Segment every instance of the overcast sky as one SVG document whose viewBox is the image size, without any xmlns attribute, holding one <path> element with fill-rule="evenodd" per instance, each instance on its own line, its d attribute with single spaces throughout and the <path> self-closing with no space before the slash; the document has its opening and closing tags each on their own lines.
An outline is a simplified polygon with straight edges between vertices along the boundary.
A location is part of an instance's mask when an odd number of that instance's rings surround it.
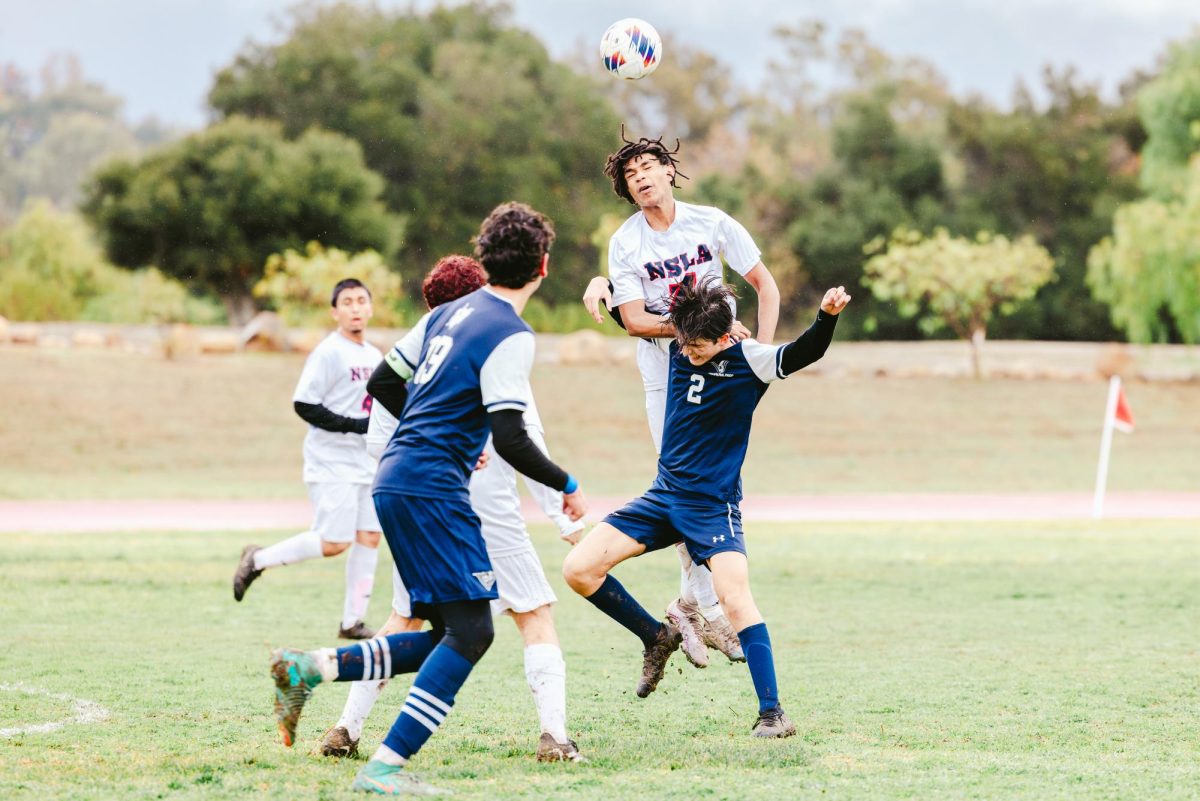
<svg viewBox="0 0 1200 801">
<path fill-rule="evenodd" d="M 1018 76 L 1037 86 L 1043 65 L 1075 65 L 1084 77 L 1099 82 L 1109 96 L 1134 69 L 1151 69 L 1169 41 L 1189 34 L 1200 22 L 1200 0 L 856 0 L 852 2 L 801 0 L 662 0 L 642 3 L 619 0 L 512 0 L 517 23 L 534 31 L 557 56 L 582 46 L 595 47 L 606 25 L 624 16 L 641 16 L 661 30 L 723 56 L 744 82 L 756 86 L 772 53 L 770 31 L 777 24 L 820 18 L 836 33 L 847 27 L 863 28 L 872 40 L 894 55 L 922 57 L 937 66 L 957 93 L 978 92 L 1006 104 Z M 52 54 L 70 51 L 79 55 L 86 75 L 126 99 L 127 116 L 135 120 L 151 114 L 171 124 L 197 128 L 206 120 L 204 98 L 216 70 L 229 63 L 246 40 L 271 41 L 278 38 L 277 19 L 293 0 L 0 0 L 0 62 L 11 61 L 32 72 Z M 385 7 L 407 7 L 411 3 L 382 1 Z"/>
</svg>

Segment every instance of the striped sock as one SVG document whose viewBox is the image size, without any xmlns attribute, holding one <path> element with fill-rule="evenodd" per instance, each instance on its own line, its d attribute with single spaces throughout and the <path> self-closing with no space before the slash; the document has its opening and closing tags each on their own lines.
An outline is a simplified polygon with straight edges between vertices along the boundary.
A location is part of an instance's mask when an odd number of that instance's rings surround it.
<svg viewBox="0 0 1200 801">
<path fill-rule="evenodd" d="M 416 632 L 402 632 L 359 642 L 352 645 L 337 649 L 338 681 L 353 681 L 386 679 L 398 674 L 416 672 L 430 654 L 435 644 L 432 633 L 428 631 Z"/>
<path fill-rule="evenodd" d="M 448 646 L 443 644 L 435 647 L 419 670 L 399 715 L 382 744 L 404 759 L 410 759 L 438 728 L 452 708 L 455 696 L 471 672 L 473 664 Z"/>
</svg>

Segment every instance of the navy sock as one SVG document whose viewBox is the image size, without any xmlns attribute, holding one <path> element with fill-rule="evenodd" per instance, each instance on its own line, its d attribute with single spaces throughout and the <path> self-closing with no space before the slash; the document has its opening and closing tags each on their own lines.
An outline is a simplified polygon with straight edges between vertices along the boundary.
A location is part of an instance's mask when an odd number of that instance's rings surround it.
<svg viewBox="0 0 1200 801">
<path fill-rule="evenodd" d="M 353 645 L 337 649 L 338 681 L 354 681 L 390 678 L 395 675 L 417 671 L 432 651 L 436 642 L 431 631 L 402 632 L 359 642 Z"/>
<path fill-rule="evenodd" d="M 744 628 L 738 634 L 759 702 L 759 714 L 763 713 L 779 706 L 779 695 L 773 658 L 773 653 L 766 622 Z"/>
<path fill-rule="evenodd" d="M 438 728 L 452 708 L 455 697 L 472 670 L 472 663 L 444 643 L 433 649 L 416 675 L 401 711 L 383 742 L 390 750 L 407 759 L 414 755 Z"/>
<path fill-rule="evenodd" d="M 645 648 L 650 648 L 655 642 L 663 624 L 651 616 L 625 589 L 612 575 L 608 575 L 605 581 L 596 592 L 585 599 L 640 638 Z"/>
</svg>

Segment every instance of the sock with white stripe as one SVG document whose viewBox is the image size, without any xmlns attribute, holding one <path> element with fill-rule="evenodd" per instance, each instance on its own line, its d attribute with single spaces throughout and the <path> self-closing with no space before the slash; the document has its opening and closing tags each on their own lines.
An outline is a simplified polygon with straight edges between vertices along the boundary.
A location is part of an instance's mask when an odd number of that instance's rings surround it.
<svg viewBox="0 0 1200 801">
<path fill-rule="evenodd" d="M 356 643 L 336 650 L 337 681 L 354 681 L 386 679 L 398 674 L 417 671 L 432 651 L 436 642 L 431 631 L 416 632 L 401 632 Z"/>
<path fill-rule="evenodd" d="M 433 649 L 417 674 L 400 713 L 384 741 L 384 745 L 404 759 L 410 759 L 438 728 L 452 708 L 456 694 L 468 677 L 473 667 L 472 663 L 447 645 L 441 644 Z"/>
<path fill-rule="evenodd" d="M 254 556 L 254 569 L 259 570 L 319 558 L 323 556 L 322 542 L 319 535 L 312 531 L 306 531 L 257 551 Z"/>
<path fill-rule="evenodd" d="M 524 651 L 525 674 L 534 699 L 542 731 L 551 734 L 558 743 L 567 743 L 566 722 L 565 666 L 560 647 L 552 644 L 534 644 L 526 647 Z"/>
<path fill-rule="evenodd" d="M 364 620 L 367 608 L 372 592 L 378 558 L 378 548 L 374 548 L 354 542 L 348 550 L 345 572 L 345 593 L 342 626 L 345 630 Z"/>
<path fill-rule="evenodd" d="M 341 715 L 336 725 L 346 729 L 351 739 L 356 741 L 360 739 L 365 722 L 388 680 L 382 680 L 353 682 Z"/>
</svg>

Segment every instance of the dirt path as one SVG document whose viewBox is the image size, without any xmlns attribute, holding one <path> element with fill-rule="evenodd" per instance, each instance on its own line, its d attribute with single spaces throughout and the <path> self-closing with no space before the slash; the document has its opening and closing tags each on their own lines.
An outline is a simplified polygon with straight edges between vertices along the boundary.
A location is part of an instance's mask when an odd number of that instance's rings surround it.
<svg viewBox="0 0 1200 801">
<path fill-rule="evenodd" d="M 170 501 L 117 500 L 113 501 L 0 501 L 0 533 L 28 532 L 41 533 L 131 531 L 244 531 L 268 529 L 305 529 L 310 523 L 311 508 L 307 500 L 249 501 L 232 500 Z M 1092 497 L 1083 493 L 1042 493 L 1034 494 L 939 494 L 750 496 L 741 503 L 745 522 L 792 521 L 977 521 L 1000 520 L 1082 520 L 1091 518 Z M 1106 519 L 1200 519 L 1200 493 L 1131 492 L 1109 494 L 1105 506 Z M 591 497 L 592 521 L 628 502 L 629 497 Z M 533 522 L 544 519 L 537 508 L 525 501 L 526 518 Z"/>
</svg>

